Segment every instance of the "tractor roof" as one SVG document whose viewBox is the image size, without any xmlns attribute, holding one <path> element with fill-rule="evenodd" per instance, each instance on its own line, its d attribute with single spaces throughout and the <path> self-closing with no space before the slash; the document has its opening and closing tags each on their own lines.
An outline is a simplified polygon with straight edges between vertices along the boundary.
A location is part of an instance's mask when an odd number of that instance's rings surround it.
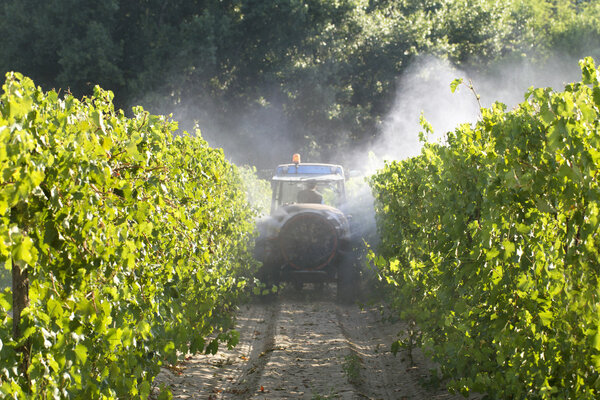
<svg viewBox="0 0 600 400">
<path fill-rule="evenodd" d="M 293 164 L 282 164 L 277 167 L 272 180 L 287 181 L 294 181 L 321 180 L 325 181 L 338 180 L 344 180 L 344 174 L 343 169 L 340 165 L 312 163 L 303 163 Z"/>
</svg>

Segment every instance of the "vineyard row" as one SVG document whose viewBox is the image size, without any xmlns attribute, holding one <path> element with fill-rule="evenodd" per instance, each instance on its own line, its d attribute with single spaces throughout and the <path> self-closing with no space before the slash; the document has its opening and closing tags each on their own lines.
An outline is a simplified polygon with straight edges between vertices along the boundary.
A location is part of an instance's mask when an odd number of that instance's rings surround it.
<svg viewBox="0 0 600 400">
<path fill-rule="evenodd" d="M 523 398 L 597 399 L 600 395 L 600 234 L 600 189 L 598 178 L 600 167 L 600 89 L 599 74 L 591 58 L 581 61 L 582 82 L 567 85 L 562 93 L 547 89 L 531 89 L 522 104 L 510 111 L 500 103 L 482 111 L 481 120 L 474 125 L 463 125 L 447 135 L 445 143 L 426 143 L 420 156 L 388 164 L 371 181 L 376 199 L 376 209 L 382 244 L 374 259 L 401 315 L 416 327 L 407 338 L 395 346 L 422 344 L 440 365 L 444 376 L 451 378 L 450 388 L 466 394 L 472 392 L 485 393 L 496 399 Z"/>
<path fill-rule="evenodd" d="M 135 107 L 131 119 L 113 108 L 112 93 L 96 88 L 92 97 L 78 100 L 68 93 L 61 97 L 54 90 L 46 93 L 18 73 L 9 73 L 0 98 L 0 264 L 12 271 L 12 288 L 0 292 L 0 398 L 63 398 L 80 399 L 149 398 L 154 377 L 162 366 L 177 363 L 178 355 L 198 351 L 215 352 L 219 344 L 235 345 L 238 336 L 231 330 L 234 305 L 245 283 L 242 277 L 254 266 L 250 252 L 254 219 L 236 168 L 225 159 L 221 150 L 211 149 L 199 135 L 176 134 L 177 125 L 167 118 L 155 116 Z M 171 396 L 165 389 L 160 396 Z"/>
</svg>

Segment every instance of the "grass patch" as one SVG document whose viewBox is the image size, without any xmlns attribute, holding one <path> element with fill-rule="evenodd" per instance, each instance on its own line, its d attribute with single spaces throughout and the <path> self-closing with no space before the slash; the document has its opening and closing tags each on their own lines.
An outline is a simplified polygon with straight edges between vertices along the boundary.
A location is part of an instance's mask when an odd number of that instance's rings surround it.
<svg viewBox="0 0 600 400">
<path fill-rule="evenodd" d="M 331 387 L 329 394 L 325 394 L 325 395 L 313 392 L 311 399 L 312 400 L 326 400 L 340 398 L 340 395 L 336 393 L 334 389 L 332 388 Z"/>
<path fill-rule="evenodd" d="M 346 356 L 342 365 L 342 368 L 348 379 L 351 384 L 359 384 L 361 379 L 360 374 L 361 365 L 362 361 L 358 355 L 354 353 L 350 353 L 352 354 Z"/>
</svg>

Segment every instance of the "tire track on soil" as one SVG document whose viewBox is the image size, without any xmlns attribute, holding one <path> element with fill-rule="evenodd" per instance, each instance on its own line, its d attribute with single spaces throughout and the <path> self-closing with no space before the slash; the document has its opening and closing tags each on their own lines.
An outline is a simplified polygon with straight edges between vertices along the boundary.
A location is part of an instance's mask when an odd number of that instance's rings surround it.
<svg viewBox="0 0 600 400">
<path fill-rule="evenodd" d="M 175 399 L 224 399 L 247 400 L 280 399 L 391 399 L 409 400 L 458 399 L 463 397 L 450 395 L 444 388 L 424 388 L 420 383 L 428 378 L 435 365 L 426 359 L 418 349 L 413 350 L 413 365 L 406 351 L 400 351 L 396 357 L 390 351 L 391 343 L 398 339 L 398 332 L 405 331 L 405 324 L 400 321 L 393 323 L 383 322 L 378 307 L 362 309 L 355 305 L 342 305 L 335 302 L 335 285 L 327 286 L 320 291 L 310 287 L 301 291 L 283 290 L 271 304 L 256 302 L 240 307 L 236 328 L 240 333 L 240 343 L 232 350 L 220 349 L 218 355 L 198 355 L 191 357 L 181 365 L 182 375 L 165 370 L 157 378 L 157 382 L 163 382 L 171 388 Z"/>
<path fill-rule="evenodd" d="M 256 392 L 250 399 L 325 398 L 356 399 L 361 398 L 348 380 L 343 368 L 344 359 L 351 353 L 347 341 L 342 332 L 335 311 L 336 304 L 331 300 L 297 301 L 291 299 L 282 299 L 275 330 L 274 347 L 268 363 L 265 367 Z"/>
</svg>

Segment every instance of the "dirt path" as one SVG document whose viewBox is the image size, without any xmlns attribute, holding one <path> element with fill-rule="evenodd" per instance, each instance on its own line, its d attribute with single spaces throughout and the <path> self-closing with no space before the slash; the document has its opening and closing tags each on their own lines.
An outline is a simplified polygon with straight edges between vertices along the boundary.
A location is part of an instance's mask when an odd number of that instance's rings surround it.
<svg viewBox="0 0 600 400">
<path fill-rule="evenodd" d="M 170 386 L 175 399 L 307 399 L 455 399 L 443 389 L 426 389 L 420 383 L 428 378 L 430 364 L 417 352 L 413 352 L 414 365 L 411 365 L 406 354 L 391 355 L 389 348 L 403 327 L 401 323 L 384 323 L 377 308 L 360 309 L 357 305 L 340 305 L 335 302 L 335 286 L 317 292 L 309 287 L 300 292 L 285 291 L 271 304 L 249 304 L 240 309 L 237 328 L 241 335 L 240 343 L 235 349 L 219 351 L 216 356 L 202 355 L 191 357 L 176 370 L 164 370 L 156 381 Z"/>
</svg>

